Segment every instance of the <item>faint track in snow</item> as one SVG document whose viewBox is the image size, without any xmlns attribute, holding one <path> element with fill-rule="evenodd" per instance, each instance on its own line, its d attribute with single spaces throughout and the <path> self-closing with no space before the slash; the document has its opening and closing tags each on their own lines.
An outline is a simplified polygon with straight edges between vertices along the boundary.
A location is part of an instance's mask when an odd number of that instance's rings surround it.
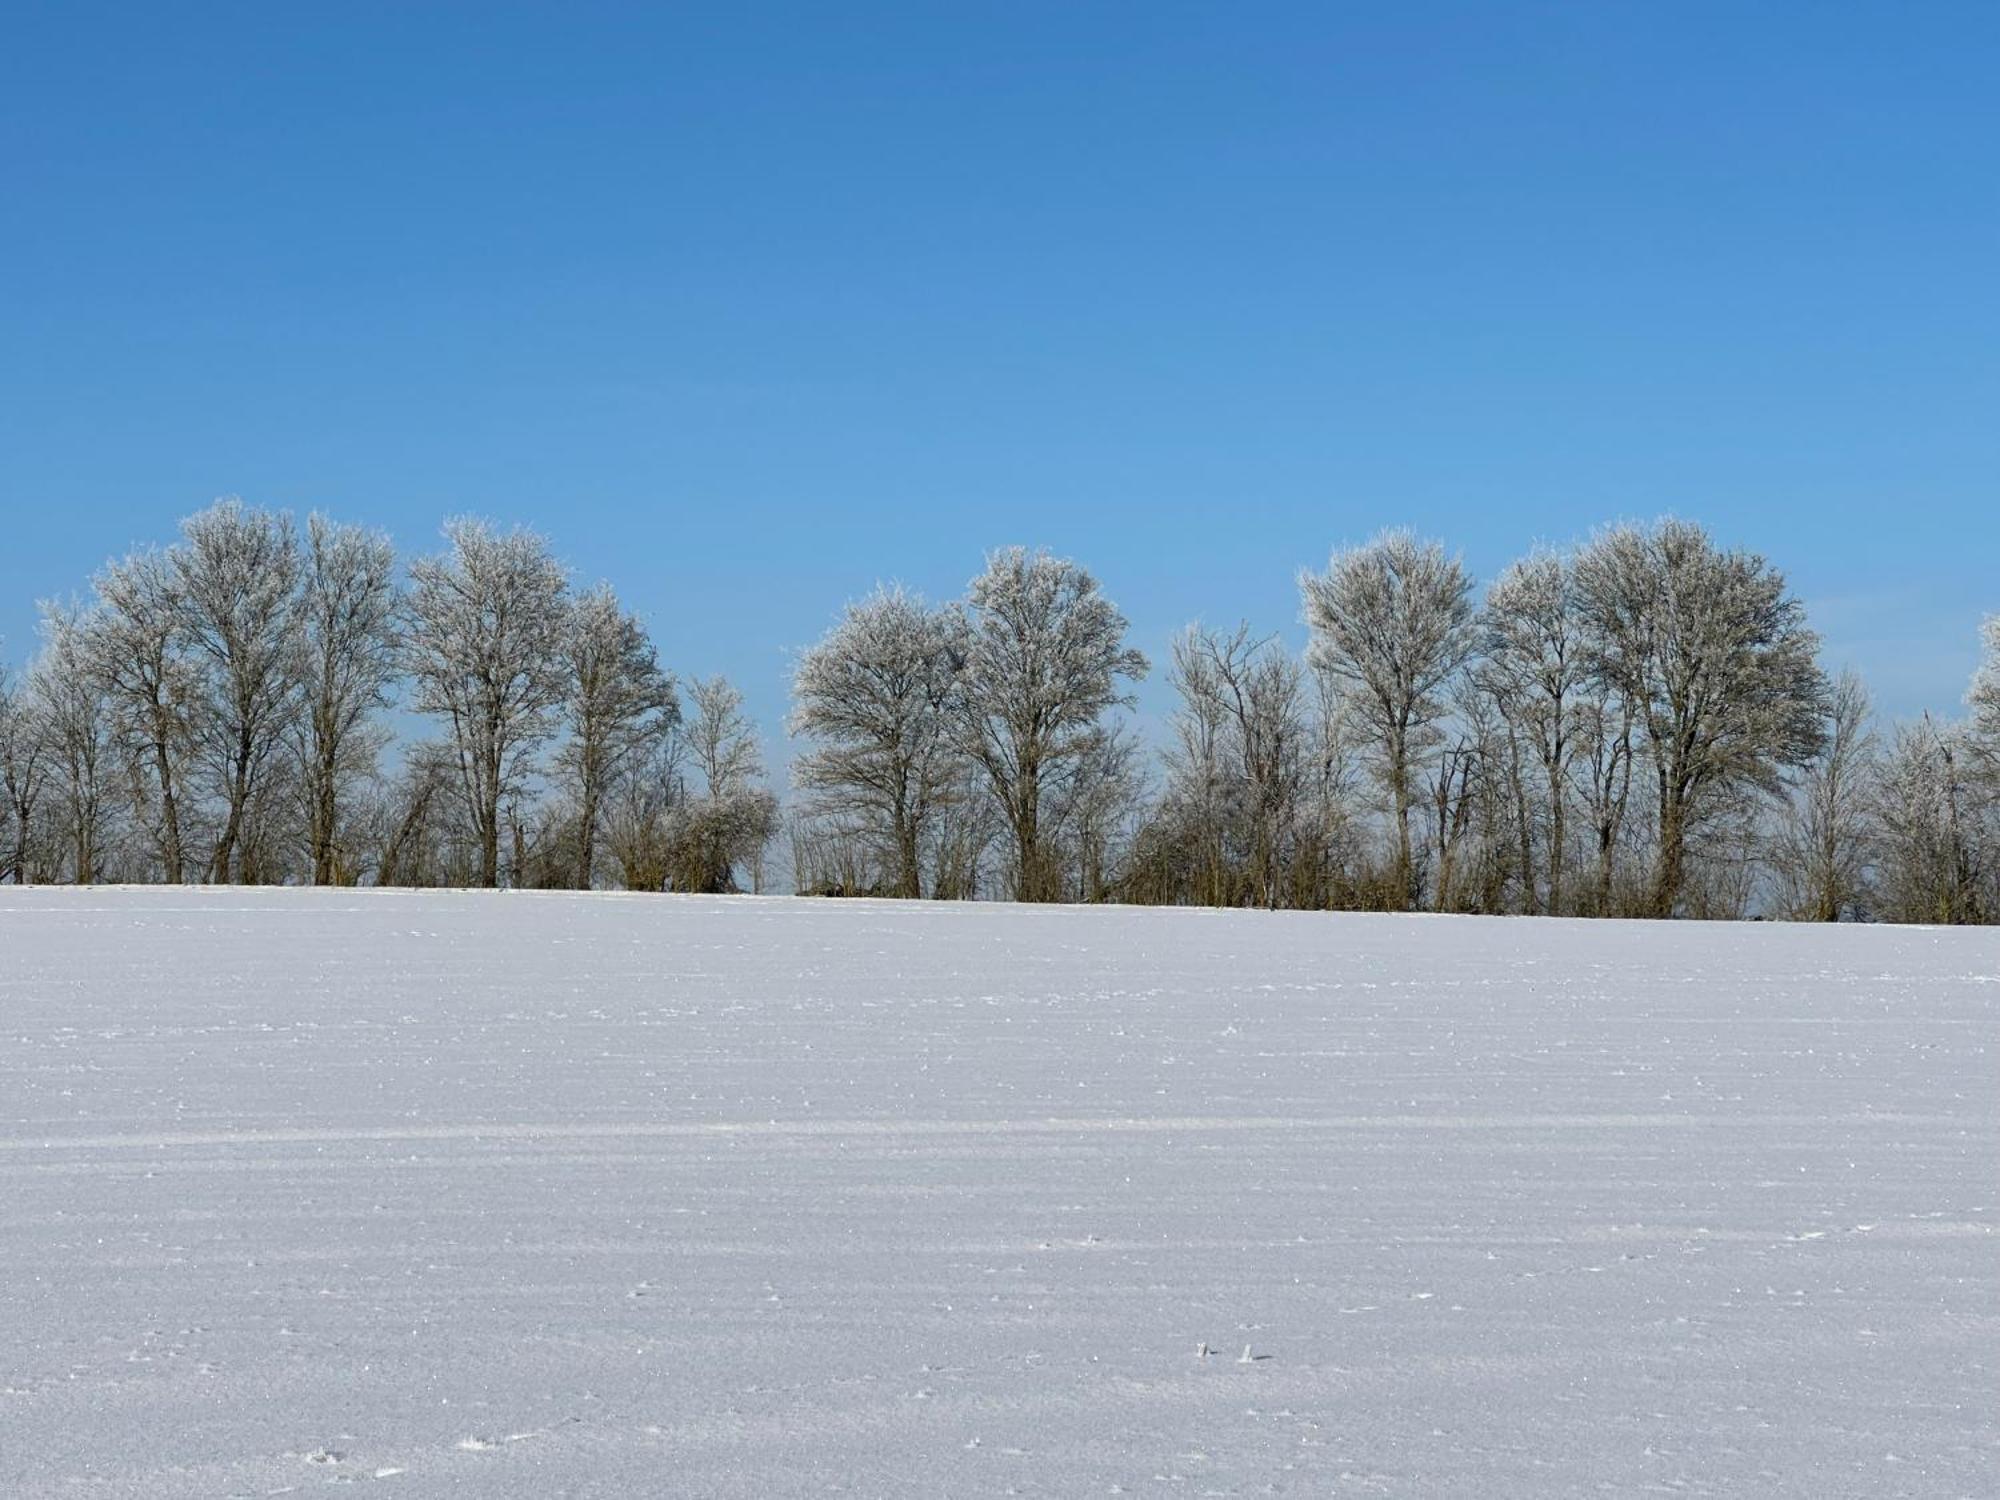
<svg viewBox="0 0 2000 1500">
<path fill-rule="evenodd" d="M 1840 1115 L 1751 1115 L 1720 1113 L 1494 1115 L 1206 1116 L 907 1121 L 882 1119 L 575 1123 L 571 1122 L 340 1127 L 254 1127 L 226 1130 L 0 1138 L 0 1153 L 57 1150 L 134 1150 L 242 1146 L 428 1142 L 535 1141 L 812 1137 L 935 1138 L 1072 1134 L 1190 1134 L 1239 1132 L 1542 1131 L 1781 1128 L 1787 1126 L 1946 1126 L 1964 1123 L 1961 1116 L 1900 1113 L 1852 1113 Z"/>
</svg>

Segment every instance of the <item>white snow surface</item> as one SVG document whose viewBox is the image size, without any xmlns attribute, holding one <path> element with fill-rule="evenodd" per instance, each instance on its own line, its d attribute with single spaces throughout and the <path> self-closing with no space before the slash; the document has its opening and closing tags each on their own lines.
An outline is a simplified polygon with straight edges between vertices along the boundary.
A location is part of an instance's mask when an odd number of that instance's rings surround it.
<svg viewBox="0 0 2000 1500">
<path fill-rule="evenodd" d="M 266 1496 L 355 1484 L 405 1496 L 1564 1495 L 1985 1496 L 2000 1494 L 2000 938 L 1991 932 L 528 894 L 0 889 L 0 1496 Z"/>
</svg>

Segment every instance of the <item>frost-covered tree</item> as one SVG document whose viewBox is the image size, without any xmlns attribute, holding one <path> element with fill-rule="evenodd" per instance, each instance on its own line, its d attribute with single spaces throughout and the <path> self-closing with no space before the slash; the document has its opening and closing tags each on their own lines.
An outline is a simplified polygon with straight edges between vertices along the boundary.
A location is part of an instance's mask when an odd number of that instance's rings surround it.
<svg viewBox="0 0 2000 1500">
<path fill-rule="evenodd" d="M 1168 738 L 1162 752 L 1165 785 L 1142 838 L 1154 886 L 1150 900 L 1183 900 L 1210 906 L 1232 905 L 1244 792 L 1237 776 L 1227 695 L 1214 660 L 1225 647 L 1192 625 L 1173 643 L 1167 680 L 1180 699 L 1168 723 Z"/>
<path fill-rule="evenodd" d="M 1818 638 L 1806 625 L 1803 605 L 1787 592 L 1783 575 L 1756 553 L 1719 550 L 1700 526 L 1669 518 L 1649 527 L 1619 526 L 1599 534 L 1577 556 L 1576 583 L 1594 676 L 1632 707 L 1648 753 L 1656 791 L 1656 851 L 1648 907 L 1655 916 L 1675 913 L 1686 883 L 1690 838 L 1710 812 L 1725 814 L 1745 792 L 1776 794 L 1786 771 L 1807 765 L 1823 746 L 1827 682 L 1816 662 Z"/>
<path fill-rule="evenodd" d="M 1592 916 L 1611 916 L 1618 909 L 1622 862 L 1628 840 L 1628 815 L 1637 756 L 1635 707 L 1611 693 L 1589 694 L 1580 702 L 1577 723 L 1577 753 L 1571 765 L 1571 781 L 1587 831 L 1590 883 L 1580 908 Z"/>
<path fill-rule="evenodd" d="M 1897 727 L 1884 757 L 1877 796 L 1878 839 L 1877 892 L 1881 915 L 1896 921 L 1948 924 L 1977 923 L 1993 919 L 2000 892 L 1995 866 L 2000 850 L 1993 848 L 1971 769 L 1966 730 L 1959 726 L 1938 723 L 1927 715 L 1916 723 Z"/>
<path fill-rule="evenodd" d="M 841 822 L 821 816 L 796 804 L 784 819 L 783 835 L 790 857 L 794 893 L 805 895 L 836 896 L 880 894 L 882 878 L 882 852 L 879 845 Z"/>
<path fill-rule="evenodd" d="M 299 573 L 297 536 L 287 515 L 249 507 L 230 497 L 182 522 L 182 542 L 168 553 L 183 634 L 202 675 L 206 704 L 202 713 L 212 767 L 223 803 L 222 823 L 209 864 L 211 879 L 221 882 L 250 878 L 240 854 L 248 820 L 274 770 L 281 767 L 283 747 L 299 709 L 294 610 Z"/>
<path fill-rule="evenodd" d="M 1365 773 L 1342 691 L 1322 670 L 1310 672 L 1308 719 L 1308 774 L 1302 809 L 1304 829 L 1292 879 L 1293 904 L 1311 908 L 1352 907 L 1358 904 L 1362 832 L 1356 813 L 1357 789 Z"/>
<path fill-rule="evenodd" d="M 934 810 L 963 786 L 949 715 L 964 652 L 962 617 L 930 606 L 913 593 L 885 588 L 848 607 L 839 623 L 800 658 L 794 676 L 790 732 L 813 743 L 792 765 L 795 783 L 808 793 L 810 814 L 820 839 L 835 829 L 876 851 L 889 872 L 892 895 L 921 897 L 926 833 Z"/>
<path fill-rule="evenodd" d="M 1285 900 L 1301 836 L 1301 809 L 1309 779 L 1310 738 L 1303 667 L 1274 641 L 1253 639 L 1246 624 L 1227 634 L 1191 627 L 1174 642 L 1170 680 L 1180 697 L 1165 755 L 1166 786 L 1146 837 L 1154 859 L 1162 855 L 1161 840 L 1182 844 L 1178 861 L 1192 877 L 1185 897 L 1216 906 L 1249 902 L 1273 907 Z"/>
<path fill-rule="evenodd" d="M 1877 783 L 1876 895 L 1880 914 L 1893 920 L 1934 923 L 1968 923 L 2000 920 L 2000 617 L 1984 623 L 1985 654 L 1966 697 L 1970 717 L 1962 724 L 1939 723 L 1928 716 L 1896 730 L 1883 757 Z"/>
<path fill-rule="evenodd" d="M 535 755 L 552 733 L 564 689 L 562 659 L 569 615 L 567 574 L 540 535 L 523 529 L 503 534 L 477 518 L 459 517 L 445 522 L 448 551 L 413 563 L 403 636 L 402 662 L 414 683 L 416 708 L 440 717 L 446 725 L 477 850 L 476 883 L 489 887 L 498 885 L 504 805 L 519 795 L 535 769 Z"/>
<path fill-rule="evenodd" d="M 624 610 L 607 583 L 578 596 L 571 611 L 561 657 L 563 682 L 562 713 L 569 734 L 555 761 L 574 806 L 574 885 L 589 890 L 595 881 L 597 846 L 605 800 L 618 778 L 670 732 L 680 716 L 673 678 L 658 665 L 657 651 L 637 617 Z"/>
<path fill-rule="evenodd" d="M 1834 681 L 1828 704 L 1826 737 L 1822 748 L 1805 767 L 1781 815 L 1771 851 L 1781 908 L 1788 915 L 1808 920 L 1828 922 L 1861 916 L 1866 910 L 1868 875 L 1873 859 L 1873 805 L 1876 795 L 1874 757 L 1875 745 L 1868 694 L 1858 675 L 1848 671 Z"/>
<path fill-rule="evenodd" d="M 963 751 L 978 766 L 1012 838 L 1015 899 L 1027 901 L 1059 900 L 1063 888 L 1052 821 L 1072 782 L 1088 772 L 1105 745 L 1108 712 L 1131 701 L 1120 683 L 1138 680 L 1148 670 L 1145 656 L 1125 644 L 1126 620 L 1101 592 L 1096 578 L 1073 562 L 1017 547 L 994 552 L 968 589 L 960 688 L 953 701 L 956 736 Z"/>
<path fill-rule="evenodd" d="M 934 898 L 942 900 L 971 900 L 991 891 L 994 882 L 993 851 L 1002 838 L 992 799 L 986 794 L 983 772 L 962 756 L 955 766 L 956 781 L 934 805 L 928 821 L 925 886 Z"/>
<path fill-rule="evenodd" d="M 94 883 L 103 876 L 113 795 L 113 716 L 102 680 L 95 667 L 98 650 L 92 638 L 98 623 L 94 615 L 70 606 L 43 603 L 41 626 L 43 646 L 27 675 L 22 694 L 48 757 L 49 779 L 68 852 L 69 879 L 80 886 Z"/>
<path fill-rule="evenodd" d="M 388 733 L 375 717 L 389 704 L 397 666 L 396 618 L 399 605 L 394 550 L 387 536 L 315 514 L 308 518 L 302 552 L 294 637 L 301 702 L 293 736 L 304 819 L 306 852 L 315 886 L 351 882 L 356 876 L 356 854 L 344 836 L 358 789 L 372 779 Z"/>
<path fill-rule="evenodd" d="M 1062 779 L 1045 828 L 1054 843 L 1059 898 L 1093 903 L 1109 898 L 1135 829 L 1147 786 L 1137 746 L 1124 725 L 1112 725 L 1077 767 L 1075 773 Z"/>
<path fill-rule="evenodd" d="M 1308 782 L 1309 735 L 1305 672 L 1301 662 L 1272 639 L 1253 644 L 1241 627 L 1216 653 L 1216 674 L 1233 727 L 1234 748 L 1242 780 L 1247 828 L 1247 900 L 1275 909 L 1280 903 L 1299 849 L 1301 810 Z"/>
<path fill-rule="evenodd" d="M 472 884 L 480 860 L 477 845 L 467 838 L 467 821 L 460 807 L 462 782 L 456 746 L 435 742 L 420 742 L 409 747 L 400 770 L 386 789 L 375 794 L 364 818 L 375 839 L 375 880 L 378 885 L 425 887 Z"/>
<path fill-rule="evenodd" d="M 1439 911 L 1504 909 L 1508 851 L 1496 846 L 1495 831 L 1508 829 L 1503 792 L 1502 725 L 1491 699 L 1462 678 L 1455 693 L 1455 712 L 1420 785 L 1433 909 Z"/>
<path fill-rule="evenodd" d="M 677 728 L 672 728 L 617 776 L 609 789 L 605 809 L 604 844 L 619 870 L 619 880 L 628 891 L 661 891 L 670 887 L 674 875 L 672 838 L 677 811 L 689 796 L 686 778 L 686 740 Z"/>
<path fill-rule="evenodd" d="M 1507 745 L 1510 782 L 1516 789 L 1516 828 L 1521 841 L 1521 883 L 1527 910 L 1564 911 L 1564 879 L 1568 855 L 1571 769 L 1581 747 L 1579 717 L 1590 677 L 1570 562 L 1558 553 L 1539 551 L 1507 568 L 1490 588 L 1479 618 L 1481 653 L 1475 676 L 1501 717 Z M 1543 847 L 1539 881 L 1532 850 L 1538 827 Z M 1532 768 L 1535 807 L 1530 807 L 1527 769 Z"/>
<path fill-rule="evenodd" d="M 740 691 L 720 676 L 691 682 L 689 689 L 689 715 L 685 729 L 686 762 L 693 785 L 667 813 L 668 864 L 675 890 L 715 893 L 739 890 L 738 871 L 747 871 L 753 889 L 760 888 L 763 856 L 780 825 L 777 799 L 764 784 L 764 766 L 755 728 L 744 711 Z"/>
<path fill-rule="evenodd" d="M 38 816 L 48 769 L 48 745 L 32 699 L 8 674 L 0 663 L 0 798 L 0 882 L 27 884 L 31 874 L 31 852 L 39 831 Z"/>
<path fill-rule="evenodd" d="M 1334 553 L 1326 573 L 1305 572 L 1300 579 L 1306 621 L 1312 633 L 1310 660 L 1342 690 L 1351 719 L 1367 741 L 1390 815 L 1395 846 L 1392 884 L 1399 905 L 1413 905 L 1418 895 L 1411 823 L 1420 776 L 1442 741 L 1437 726 L 1450 710 L 1450 689 L 1476 645 L 1471 575 L 1438 544 L 1395 529 L 1357 547 Z"/>
<path fill-rule="evenodd" d="M 133 769 L 135 811 L 153 842 L 162 878 L 171 885 L 188 878 L 190 766 L 199 746 L 210 740 L 210 709 L 199 664 L 190 658 L 183 606 L 174 559 L 157 551 L 140 551 L 102 569 L 93 581 L 99 605 L 90 634 L 94 666 L 106 688 L 116 739 Z"/>
</svg>

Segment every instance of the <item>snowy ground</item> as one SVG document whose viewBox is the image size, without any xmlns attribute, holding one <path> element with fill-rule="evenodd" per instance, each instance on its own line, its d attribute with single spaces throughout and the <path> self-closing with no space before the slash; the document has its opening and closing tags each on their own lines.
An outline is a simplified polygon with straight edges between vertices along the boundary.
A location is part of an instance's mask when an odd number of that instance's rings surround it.
<svg viewBox="0 0 2000 1500">
<path fill-rule="evenodd" d="M 1197 1494 L 1985 1496 L 2000 1484 L 2000 933 L 517 895 L 0 889 L 0 1495 L 261 1496 L 353 1482 L 408 1496 Z"/>
</svg>

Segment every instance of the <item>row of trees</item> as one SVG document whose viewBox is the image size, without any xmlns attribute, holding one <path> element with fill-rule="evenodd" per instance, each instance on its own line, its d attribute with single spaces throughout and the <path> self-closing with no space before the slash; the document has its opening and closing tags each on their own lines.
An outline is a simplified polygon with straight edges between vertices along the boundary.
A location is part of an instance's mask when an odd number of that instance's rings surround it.
<svg viewBox="0 0 2000 1500">
<path fill-rule="evenodd" d="M 174 546 L 136 553 L 101 570 L 86 603 L 44 606 L 42 651 L 17 685 L 0 680 L 1 877 L 19 882 L 116 880 L 592 886 L 604 875 L 605 853 L 632 887 L 721 890 L 753 878 L 780 818 L 739 693 L 722 678 L 689 682 L 686 705 L 641 625 L 606 586 L 578 593 L 542 538 L 463 519 L 446 523 L 447 551 L 400 568 L 386 537 L 314 515 L 300 531 L 288 517 L 226 500 L 186 521 Z M 391 719 L 415 714 L 436 728 L 391 756 Z"/>
<path fill-rule="evenodd" d="M 1125 623 L 1075 564 L 1015 550 L 995 554 L 962 603 L 933 607 L 893 589 L 858 603 L 799 663 L 792 730 L 812 746 L 797 762 L 793 850 L 800 889 L 909 895 L 968 895 L 981 848 L 994 849 L 990 879 L 1019 899 L 1615 915 L 1982 921 L 2000 918 L 2000 622 L 1988 625 L 1988 654 L 1963 725 L 1926 720 L 1880 735 L 1858 678 L 1827 679 L 1802 606 L 1764 558 L 1719 547 L 1700 526 L 1672 520 L 1608 529 L 1571 552 L 1540 551 L 1508 568 L 1485 592 L 1441 546 L 1391 531 L 1299 579 L 1310 644 L 1302 658 L 1247 627 L 1188 630 L 1173 644 L 1168 672 L 1178 698 L 1154 780 L 1111 713 L 1147 664 L 1124 645 Z"/>
<path fill-rule="evenodd" d="M 891 588 L 855 603 L 795 664 L 791 809 L 783 817 L 739 693 L 723 678 L 677 680 L 608 585 L 580 591 L 540 536 L 448 521 L 445 551 L 401 567 L 386 537 L 314 515 L 305 524 L 227 500 L 184 522 L 178 542 L 107 565 L 84 602 L 44 607 L 43 649 L 17 683 L 0 679 L 0 879 L 507 885 L 716 891 L 763 887 L 768 851 L 783 840 L 797 890 L 906 896 L 1554 913 L 1985 921 L 2000 917 L 2000 624 L 1991 624 L 1967 719 L 1876 728 L 1859 680 L 1826 678 L 1802 607 L 1772 566 L 1681 521 L 1610 528 L 1570 552 L 1540 551 L 1512 565 L 1485 592 L 1441 546 L 1391 531 L 1300 577 L 1309 647 L 1302 657 L 1246 626 L 1185 631 L 1166 668 L 1178 699 L 1157 758 L 1143 752 L 1123 713 L 1148 665 L 1094 578 L 1073 562 L 1016 548 L 993 553 L 962 599 L 939 605 Z"/>
</svg>

